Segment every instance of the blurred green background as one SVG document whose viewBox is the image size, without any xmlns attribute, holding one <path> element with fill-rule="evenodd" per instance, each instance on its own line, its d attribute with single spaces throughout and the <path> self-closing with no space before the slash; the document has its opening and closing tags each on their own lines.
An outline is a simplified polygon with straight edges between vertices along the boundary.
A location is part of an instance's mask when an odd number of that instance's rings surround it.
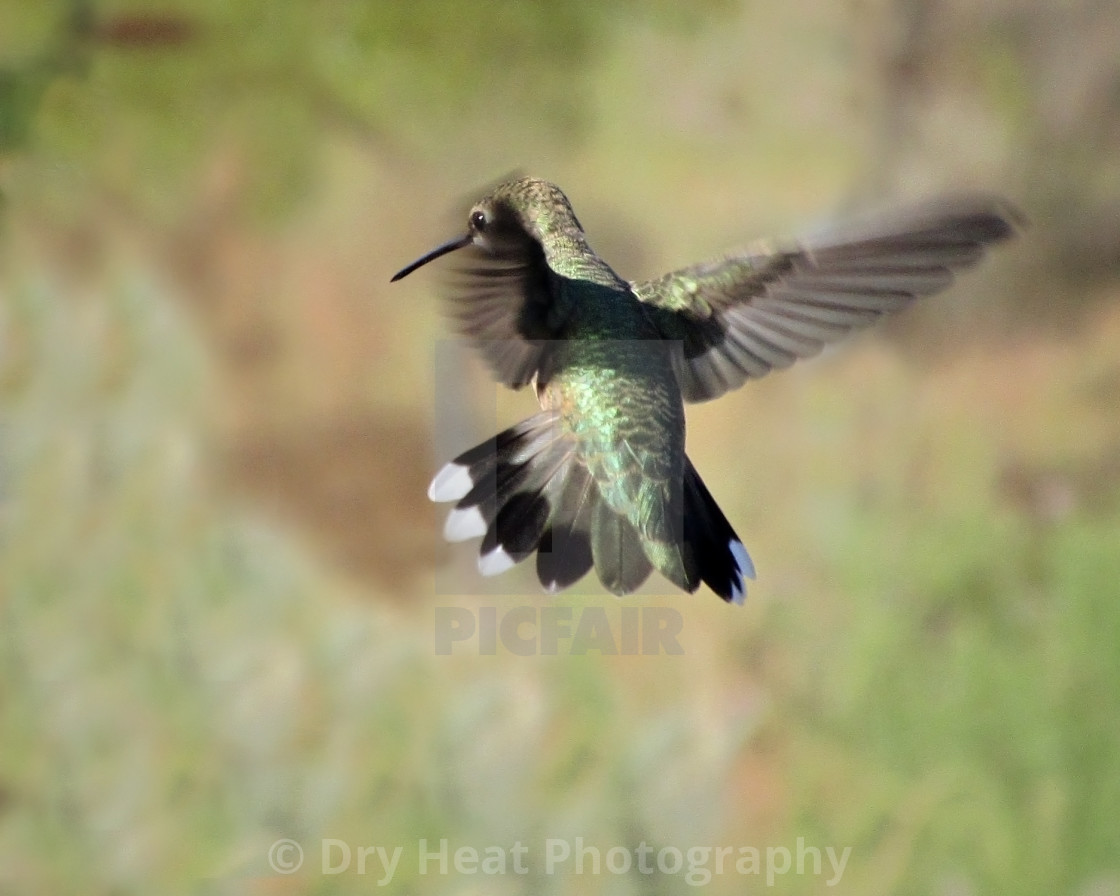
<svg viewBox="0 0 1120 896">
<path fill-rule="evenodd" d="M 683 875 L 543 873 L 544 838 L 617 846 L 852 847 L 840 881 L 828 874 L 715 875 L 702 892 L 1120 894 L 1120 70 L 1120 6 L 950 0 L 544 3 L 347 0 L 4 0 L 0 7 L 0 874 L 0 893 L 339 893 L 376 891 L 378 873 L 320 873 L 319 841 L 405 847 L 393 893 L 687 893 Z M 435 608 L 545 606 L 526 569 L 481 583 L 468 546 L 445 547 L 425 484 L 443 459 L 534 409 L 530 395 L 498 395 L 477 362 L 450 360 L 433 275 L 388 286 L 392 272 L 454 231 L 448 214 L 469 191 L 515 168 L 560 182 L 598 249 L 625 277 L 644 278 L 767 234 L 788 234 L 864 204 L 969 187 L 1003 192 L 1025 210 L 1032 227 L 947 294 L 827 355 L 689 412 L 689 453 L 753 554 L 760 573 L 744 610 L 653 583 L 626 605 L 679 608 L 684 656 L 435 655 Z M 529 875 L 417 874 L 418 839 L 468 846 L 529 846 Z M 291 876 L 271 870 L 267 851 L 279 837 L 300 842 L 308 861 Z M 434 419 L 449 363 L 459 372 L 461 420 Z M 563 606 L 602 606 L 617 627 L 622 604 L 586 583 Z"/>
</svg>

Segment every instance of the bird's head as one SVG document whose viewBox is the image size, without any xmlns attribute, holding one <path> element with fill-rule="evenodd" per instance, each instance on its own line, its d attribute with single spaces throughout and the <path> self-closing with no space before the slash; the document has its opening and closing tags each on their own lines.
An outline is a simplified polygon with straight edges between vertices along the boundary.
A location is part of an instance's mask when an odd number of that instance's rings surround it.
<svg viewBox="0 0 1120 896">
<path fill-rule="evenodd" d="M 553 184 L 537 178 L 526 177 L 501 184 L 473 205 L 468 213 L 466 232 L 443 243 L 405 267 L 391 278 L 395 282 L 422 266 L 446 254 L 468 246 L 473 246 L 492 256 L 516 257 L 534 244 L 546 251 L 551 240 L 564 237 L 582 236 L 582 229 L 566 196 Z"/>
</svg>

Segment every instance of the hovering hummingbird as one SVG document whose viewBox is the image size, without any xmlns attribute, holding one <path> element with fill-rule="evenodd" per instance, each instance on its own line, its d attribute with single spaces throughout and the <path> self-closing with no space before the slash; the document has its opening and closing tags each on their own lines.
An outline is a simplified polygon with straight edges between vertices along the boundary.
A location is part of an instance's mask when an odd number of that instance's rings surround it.
<svg viewBox="0 0 1120 896">
<path fill-rule="evenodd" d="M 472 206 L 465 231 L 396 273 L 394 282 L 447 253 L 463 249 L 467 258 L 450 296 L 457 329 L 481 351 L 499 381 L 515 389 L 533 384 L 542 411 L 462 454 L 439 471 L 428 490 L 433 502 L 456 501 L 443 532 L 450 542 L 482 536 L 478 566 L 483 575 L 499 574 L 536 552 L 536 575 L 549 593 L 570 586 L 594 567 L 603 585 L 618 596 L 634 591 L 654 569 L 688 593 L 705 583 L 724 600 L 741 604 L 755 569 L 745 548 L 686 455 L 684 402 L 708 401 L 755 378 L 816 353 L 825 345 L 951 283 L 954 271 L 976 264 L 986 247 L 1013 234 L 1013 210 L 993 197 L 973 196 L 940 200 L 782 247 L 765 244 L 638 283 L 622 279 L 593 251 L 566 196 L 550 182 L 528 177 L 501 184 Z"/>
</svg>

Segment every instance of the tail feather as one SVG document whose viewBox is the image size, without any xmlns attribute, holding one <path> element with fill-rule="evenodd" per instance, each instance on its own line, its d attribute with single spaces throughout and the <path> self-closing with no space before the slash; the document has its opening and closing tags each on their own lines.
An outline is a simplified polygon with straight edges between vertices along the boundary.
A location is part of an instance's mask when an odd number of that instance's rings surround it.
<svg viewBox="0 0 1120 896">
<path fill-rule="evenodd" d="M 480 547 L 479 569 L 485 575 L 495 575 L 522 561 L 538 549 L 545 529 L 558 503 L 557 493 L 571 464 L 572 452 L 559 439 L 537 445 L 537 453 L 523 455 L 525 459 L 520 466 L 499 460 L 496 472 L 490 477 L 497 485 L 492 489 L 481 482 L 459 504 L 469 501 L 476 490 L 483 498 L 480 511 L 488 525 Z"/>
<path fill-rule="evenodd" d="M 740 604 L 744 601 L 746 592 L 745 579 L 756 577 L 753 564 L 741 541 L 706 487 L 690 461 L 686 459 L 684 487 L 684 538 L 700 579 L 724 600 Z M 699 586 L 697 581 L 690 590 Z"/>
<path fill-rule="evenodd" d="M 563 462 L 564 453 L 571 450 L 559 443 L 551 414 L 542 413 L 523 421 L 460 455 L 437 474 L 429 489 L 429 497 L 435 501 L 458 501 L 447 519 L 443 534 L 450 541 L 461 541 L 487 534 L 498 517 L 499 511 L 513 496 L 522 492 L 532 494 L 545 487 L 552 471 Z"/>
<path fill-rule="evenodd" d="M 574 448 L 557 425 L 555 412 L 546 411 L 529 418 L 458 456 L 438 473 L 428 491 L 434 501 L 457 501 L 443 531 L 448 540 L 457 541 L 482 536 L 478 565 L 482 575 L 498 575 L 537 551 L 539 578 L 545 587 L 554 591 L 573 583 L 591 569 L 587 513 L 574 503 L 574 513 L 568 513 L 568 497 L 583 486 L 583 504 L 590 507 L 598 495 L 585 469 L 573 462 Z"/>
<path fill-rule="evenodd" d="M 591 549 L 596 570 L 603 585 L 613 593 L 620 596 L 635 591 L 646 579 L 652 570 L 652 565 L 645 552 L 641 538 L 628 520 L 611 509 L 605 501 L 598 501 L 592 518 L 591 535 Z"/>
<path fill-rule="evenodd" d="M 554 593 L 572 585 L 590 571 L 594 563 L 590 539 L 592 512 L 598 500 L 598 492 L 587 469 L 579 464 L 572 464 L 560 491 L 553 516 L 541 539 L 537 557 L 537 577 L 547 592 Z"/>
<path fill-rule="evenodd" d="M 512 496 L 499 510 L 481 542 L 479 568 L 486 575 L 494 575 L 504 571 L 536 551 L 550 513 L 549 504 L 542 494 L 519 493 Z"/>
<path fill-rule="evenodd" d="M 748 553 L 691 464 L 686 458 L 683 486 L 683 521 L 664 542 L 643 538 L 631 522 L 604 502 L 591 473 L 579 460 L 572 441 L 559 426 L 555 412 L 545 411 L 508 429 L 457 457 L 437 474 L 428 491 L 434 501 L 456 502 L 445 527 L 445 536 L 453 542 L 481 536 L 478 566 L 483 575 L 497 575 L 536 552 L 536 575 L 547 592 L 555 592 L 574 584 L 594 567 L 603 585 L 617 596 L 637 590 L 655 567 L 681 589 L 692 592 L 703 582 L 726 601 L 741 603 L 745 596 L 745 579 L 755 577 Z"/>
</svg>

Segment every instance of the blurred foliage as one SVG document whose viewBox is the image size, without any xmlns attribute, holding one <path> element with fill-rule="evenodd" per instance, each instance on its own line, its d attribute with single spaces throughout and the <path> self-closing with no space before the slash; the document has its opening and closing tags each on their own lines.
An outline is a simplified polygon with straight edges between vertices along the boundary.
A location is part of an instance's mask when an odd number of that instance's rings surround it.
<svg viewBox="0 0 1120 896">
<path fill-rule="evenodd" d="M 138 267 L 89 285 L 83 298 L 63 295 L 48 272 L 27 272 L 6 284 L 5 455 L 0 727 L 0 888 L 13 893 L 175 891 L 187 880 L 209 880 L 219 891 L 244 892 L 270 879 L 264 857 L 274 838 L 294 837 L 308 849 L 308 870 L 290 881 L 291 892 L 350 892 L 369 878 L 316 875 L 318 838 L 406 846 L 447 837 L 455 846 L 530 843 L 536 856 L 530 876 L 486 880 L 487 892 L 649 892 L 645 877 L 542 875 L 539 844 L 548 836 L 602 845 L 692 844 L 853 846 L 852 860 L 836 892 L 1108 891 L 1115 879 L 1116 822 L 1120 611 L 1120 475 L 1078 486 L 1072 474 L 1120 439 L 1115 417 L 1080 443 L 1057 497 L 1012 483 L 1000 470 L 1025 465 L 1033 483 L 1053 461 L 1049 432 L 1070 418 L 1069 397 L 1087 413 L 1100 403 L 1085 368 L 1115 373 L 1118 314 L 1103 320 L 1099 337 L 1039 362 L 1009 350 L 922 378 L 882 351 L 828 364 L 814 376 L 769 384 L 747 415 L 757 420 L 776 397 L 786 410 L 769 421 L 770 436 L 710 466 L 713 481 L 734 482 L 727 470 L 754 469 L 743 494 L 726 496 L 763 562 L 755 610 L 735 615 L 708 595 L 672 600 L 687 615 L 685 657 L 433 657 L 430 614 L 401 614 L 359 599 L 350 585 L 304 559 L 283 528 L 220 504 L 207 457 L 209 392 L 218 386 L 156 273 Z M 457 893 L 477 879 L 423 877 L 405 860 L 394 886 Z M 1053 379 L 1049 400 L 1021 394 L 1008 407 L 1004 390 L 1026 374 Z M 780 877 L 781 892 L 819 892 L 819 877 Z M 708 442 L 733 441 L 742 424 L 723 415 Z M 751 881 L 729 874 L 710 883 L 711 892 L 739 893 Z M 881 386 L 851 401 L 869 378 Z M 832 457 L 865 459 L 836 469 Z M 996 430 L 976 433 L 977 414 Z"/>
<path fill-rule="evenodd" d="M 430 136 L 459 123 L 464 105 L 478 109 L 478 130 L 487 138 L 493 117 L 531 104 L 540 123 L 570 135 L 585 126 L 587 62 L 609 46 L 609 35 L 636 17 L 657 17 L 673 28 L 692 26 L 726 0 L 709 0 L 683 8 L 665 0 L 637 0 L 601 5 L 560 2 L 511 3 L 489 0 L 467 4 L 428 0 L 404 4 L 348 0 L 275 3 L 259 0 L 164 3 L 156 11 L 81 0 L 51 0 L 5 7 L 0 58 L 14 58 L 13 66 L 0 72 L 0 153 L 30 145 L 33 119 L 38 118 L 35 149 L 113 191 L 140 203 L 144 213 L 169 219 L 200 164 L 219 143 L 232 141 L 244 152 L 252 203 L 264 220 L 292 210 L 306 199 L 319 166 L 323 131 L 350 134 L 384 160 L 421 153 Z"/>
<path fill-rule="evenodd" d="M 880 97 L 875 150 L 880 163 L 869 168 L 869 177 L 886 196 L 918 171 L 952 170 L 956 183 L 972 186 L 977 171 L 988 181 L 997 176 L 1014 196 L 1028 202 L 1031 215 L 1041 230 L 1035 251 L 1024 265 L 1024 283 L 1059 272 L 1072 287 L 1042 295 L 1029 311 L 1056 321 L 1090 301 L 1089 283 L 1115 278 L 1120 268 L 1120 58 L 1114 50 L 1120 41 L 1120 18 L 1112 4 L 1081 0 L 1060 4 L 1009 2 L 978 4 L 963 0 L 901 0 L 891 3 L 896 26 L 876 32 L 876 64 Z"/>
<path fill-rule="evenodd" d="M 1081 239 L 1079 213 L 1106 224 L 1115 188 L 1115 10 L 1108 5 L 891 1 L 800 6 L 631 0 L 611 5 L 308 2 L 50 3 L 0 6 L 0 187 L 7 196 L 0 277 L 0 892 L 346 892 L 371 890 L 374 875 L 316 873 L 320 838 L 406 848 L 394 890 L 451 893 L 679 893 L 681 877 L 543 874 L 539 846 L 546 836 L 613 845 L 852 846 L 838 893 L 1119 893 L 1120 697 L 1120 313 L 1107 225 Z M 625 606 L 674 606 L 684 613 L 683 657 L 434 655 L 433 614 L 437 606 L 547 606 L 520 569 L 501 579 L 498 597 L 436 594 L 432 570 L 466 590 L 479 586 L 470 552 L 444 550 L 423 487 L 442 451 L 429 450 L 436 407 L 456 411 L 434 434 L 482 438 L 467 428 L 528 412 L 525 395 L 493 397 L 484 375 L 453 360 L 435 377 L 432 349 L 446 333 L 423 280 L 387 291 L 388 274 L 440 236 L 439 209 L 513 159 L 566 185 L 597 246 L 629 276 L 647 275 L 867 195 L 971 185 L 1009 191 L 1034 221 L 1030 231 L 910 321 L 904 350 L 872 338 L 689 412 L 690 454 L 756 557 L 760 575 L 742 612 L 702 595 L 659 597 L 656 583 Z M 528 842 L 538 858 L 527 877 L 418 876 L 413 858 L 420 837 L 471 846 Z M 308 866 L 287 878 L 268 868 L 268 846 L 282 836 L 304 845 Z M 1079 325 L 1024 332 L 1013 323 L 1047 304 Z M 561 602 L 601 607 L 616 626 L 622 605 L 589 586 Z M 724 874 L 702 889 L 719 894 L 762 889 L 765 881 Z M 785 874 L 775 892 L 821 892 L 821 876 Z"/>
</svg>

